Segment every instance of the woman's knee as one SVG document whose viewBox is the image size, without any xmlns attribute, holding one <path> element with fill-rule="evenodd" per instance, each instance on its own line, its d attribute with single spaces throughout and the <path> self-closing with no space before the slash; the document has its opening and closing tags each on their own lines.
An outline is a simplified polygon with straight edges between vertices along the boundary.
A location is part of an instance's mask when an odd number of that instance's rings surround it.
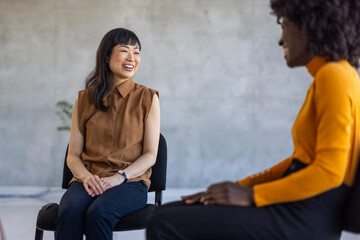
<svg viewBox="0 0 360 240">
<path fill-rule="evenodd" d="M 75 219 L 79 217 L 83 218 L 84 212 L 85 214 L 86 209 L 93 199 L 85 193 L 85 196 L 83 187 L 80 183 L 76 182 L 73 182 L 63 196 L 60 202 L 58 214 L 59 218 L 63 218 L 73 220 L 71 219 Z"/>
<path fill-rule="evenodd" d="M 94 205 L 90 205 L 85 214 L 85 219 L 84 217 L 85 225 L 91 224 L 89 225 L 91 225 L 98 222 L 106 220 L 108 212 L 107 214 L 106 207 L 100 204 L 92 204 Z"/>
<path fill-rule="evenodd" d="M 82 219 L 83 217 L 84 211 L 80 208 L 75 205 L 65 205 L 67 206 L 60 205 L 59 208 L 58 215 L 58 219 L 67 221 L 72 222 L 76 219 Z"/>
</svg>

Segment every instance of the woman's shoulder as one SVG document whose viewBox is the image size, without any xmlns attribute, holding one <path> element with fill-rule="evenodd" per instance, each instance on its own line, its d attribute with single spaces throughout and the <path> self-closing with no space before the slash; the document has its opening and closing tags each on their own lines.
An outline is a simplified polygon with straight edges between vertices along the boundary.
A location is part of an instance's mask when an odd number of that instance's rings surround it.
<svg viewBox="0 0 360 240">
<path fill-rule="evenodd" d="M 78 91 L 78 101 L 83 102 L 87 102 L 91 100 L 90 91 L 89 89 L 85 89 Z"/>
<path fill-rule="evenodd" d="M 78 91 L 78 97 L 77 99 L 78 105 L 84 109 L 88 106 L 95 106 L 92 101 L 91 98 L 91 94 L 89 89 L 86 89 Z"/>
<path fill-rule="evenodd" d="M 321 77 L 323 75 L 331 76 L 335 76 L 335 77 L 340 75 L 343 76 L 349 74 L 347 73 L 351 73 L 356 72 L 355 68 L 351 66 L 349 62 L 345 60 L 340 60 L 338 61 L 330 61 L 323 65 L 319 70 L 317 74 L 318 77 Z"/>
<path fill-rule="evenodd" d="M 139 89 L 140 90 L 145 89 L 143 90 L 148 90 L 157 91 L 151 88 L 146 86 L 139 83 L 134 82 L 134 89 Z"/>
<path fill-rule="evenodd" d="M 84 89 L 79 91 L 78 90 L 78 95 L 81 96 L 88 96 L 90 93 L 89 89 Z"/>
<path fill-rule="evenodd" d="M 148 87 L 144 85 L 138 83 L 134 83 L 134 92 L 144 92 L 149 94 L 152 95 L 156 93 L 158 96 L 158 91 L 154 89 Z"/>
<path fill-rule="evenodd" d="M 353 78 L 358 78 L 358 75 L 356 69 L 350 65 L 348 61 L 344 60 L 339 60 L 341 61 L 332 61 L 328 62 L 321 67 L 317 73 L 315 77 L 315 80 L 319 82 L 325 79 L 328 81 L 334 80 L 335 81 L 351 81 L 355 79 Z"/>
<path fill-rule="evenodd" d="M 352 92 L 354 88 L 359 88 L 359 77 L 357 71 L 345 60 L 341 60 L 339 61 L 329 62 L 320 68 L 315 77 L 315 85 L 320 89 L 339 91 Z"/>
</svg>

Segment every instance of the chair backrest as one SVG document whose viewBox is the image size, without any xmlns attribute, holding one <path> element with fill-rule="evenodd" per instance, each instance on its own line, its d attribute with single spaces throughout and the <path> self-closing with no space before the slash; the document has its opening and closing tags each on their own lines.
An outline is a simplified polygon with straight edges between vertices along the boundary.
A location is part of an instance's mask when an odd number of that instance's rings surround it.
<svg viewBox="0 0 360 240">
<path fill-rule="evenodd" d="M 149 192 L 152 191 L 158 192 L 159 191 L 165 190 L 166 186 L 166 179 L 167 157 L 167 146 L 166 141 L 163 135 L 161 134 L 160 134 L 158 150 L 156 162 L 154 166 L 152 168 L 152 174 L 150 178 L 151 182 L 150 189 L 149 187 Z M 68 166 L 66 161 L 68 153 L 68 146 L 67 146 L 64 163 L 63 174 L 62 187 L 63 189 L 67 189 L 69 183 L 73 177 L 73 175 Z"/>
<path fill-rule="evenodd" d="M 163 135 L 161 133 L 160 135 L 158 149 L 156 162 L 153 166 L 152 169 L 152 173 L 150 178 L 151 184 L 149 189 L 150 193 L 152 191 L 161 191 L 166 189 L 166 184 L 167 154 L 167 146 L 166 141 Z"/>
</svg>

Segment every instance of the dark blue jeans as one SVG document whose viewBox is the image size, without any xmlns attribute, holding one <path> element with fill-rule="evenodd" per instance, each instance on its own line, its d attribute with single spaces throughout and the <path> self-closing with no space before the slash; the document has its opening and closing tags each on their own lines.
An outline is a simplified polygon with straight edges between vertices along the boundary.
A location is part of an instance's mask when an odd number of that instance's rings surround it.
<svg viewBox="0 0 360 240">
<path fill-rule="evenodd" d="M 68 240 L 82 240 L 85 233 L 87 240 L 100 240 L 112 239 L 112 232 L 114 227 L 121 217 L 129 213 L 142 208 L 147 204 L 147 186 L 141 181 L 139 182 L 128 182 L 109 189 L 99 196 L 93 197 L 89 196 L 81 183 L 73 182 L 63 196 L 59 205 L 59 212 L 56 224 L 57 229 L 55 235 L 57 240 L 65 239 Z"/>
</svg>

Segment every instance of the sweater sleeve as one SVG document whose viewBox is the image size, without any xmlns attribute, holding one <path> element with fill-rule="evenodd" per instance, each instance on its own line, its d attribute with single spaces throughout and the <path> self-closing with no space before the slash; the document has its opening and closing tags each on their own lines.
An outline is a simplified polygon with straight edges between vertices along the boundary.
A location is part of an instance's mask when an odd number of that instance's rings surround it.
<svg viewBox="0 0 360 240">
<path fill-rule="evenodd" d="M 338 186 L 343 182 L 348 162 L 349 149 L 351 148 L 351 126 L 353 121 L 351 111 L 351 101 L 350 94 L 352 86 L 350 81 L 346 77 L 345 71 L 338 66 L 333 66 L 330 64 L 320 69 L 315 77 L 315 87 L 313 99 L 313 103 L 315 107 L 315 113 L 308 113 L 314 115 L 316 135 L 314 162 L 304 169 L 288 176 L 271 182 L 262 183 L 254 186 L 254 198 L 256 206 L 263 206 L 278 203 L 302 200 L 322 193 Z M 314 124 L 312 120 L 306 124 Z"/>
<path fill-rule="evenodd" d="M 245 186 L 252 187 L 258 184 L 276 180 L 277 179 L 281 178 L 286 169 L 290 166 L 291 162 L 291 158 L 288 158 L 270 168 L 256 174 L 247 177 L 241 180 L 238 180 L 237 183 L 238 183 Z"/>
</svg>

